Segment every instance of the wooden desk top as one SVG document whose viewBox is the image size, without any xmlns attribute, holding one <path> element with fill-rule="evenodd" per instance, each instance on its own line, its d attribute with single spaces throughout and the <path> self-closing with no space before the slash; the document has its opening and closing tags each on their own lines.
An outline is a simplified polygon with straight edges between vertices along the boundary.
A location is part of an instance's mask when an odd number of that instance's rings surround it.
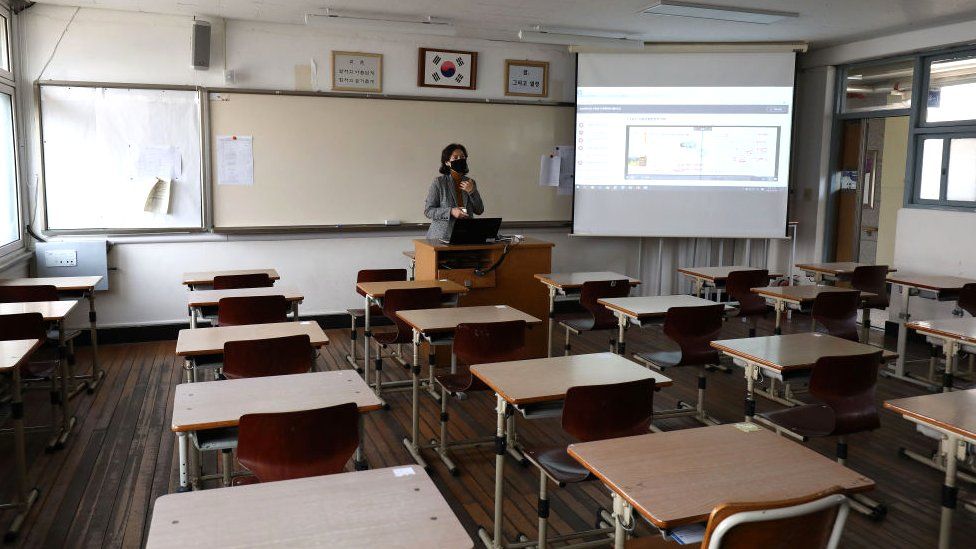
<svg viewBox="0 0 976 549">
<path fill-rule="evenodd" d="M 267 273 L 272 280 L 279 280 L 280 276 L 275 269 L 242 269 L 240 270 L 204 271 L 200 272 L 188 272 L 183 274 L 182 285 L 189 285 L 212 284 L 215 277 L 220 276 Z"/>
<path fill-rule="evenodd" d="M 718 304 L 717 302 L 689 295 L 668 295 L 664 296 L 645 296 L 599 299 L 599 303 L 614 311 L 622 313 L 630 318 L 643 319 L 647 318 L 664 317 L 669 309 L 673 307 L 705 306 Z"/>
<path fill-rule="evenodd" d="M 232 297 L 248 297 L 282 295 L 289 302 L 300 302 L 304 300 L 304 295 L 296 289 L 288 287 L 263 287 L 259 288 L 246 288 L 219 290 L 207 290 L 187 292 L 186 297 L 188 307 L 216 306 L 221 298 Z"/>
<path fill-rule="evenodd" d="M 0 370 L 5 370 L 18 367 L 25 360 L 40 346 L 41 342 L 37 339 L 29 339 L 25 340 L 12 340 L 0 341 Z"/>
<path fill-rule="evenodd" d="M 976 318 L 970 317 L 958 318 L 910 322 L 906 323 L 906 327 L 910 328 L 922 333 L 946 337 L 958 340 L 972 343 L 976 343 Z"/>
<path fill-rule="evenodd" d="M 752 288 L 751 291 L 769 298 L 786 301 L 794 303 L 809 303 L 814 301 L 819 294 L 824 293 L 857 291 L 850 288 L 845 288 L 833 286 L 817 285 L 798 285 L 796 286 L 773 286 L 758 288 Z M 863 300 L 874 296 L 875 294 L 868 292 L 860 292 L 860 298 Z"/>
<path fill-rule="evenodd" d="M 193 431 L 207 429 L 236 426 L 241 416 L 250 413 L 264 413 L 296 411 L 327 407 L 352 402 L 357 404 L 361 413 L 381 409 L 382 402 L 354 370 L 333 371 L 204 382 L 177 385 L 171 427 L 172 432 Z"/>
<path fill-rule="evenodd" d="M 369 549 L 392 548 L 422 548 L 471 549 L 473 543 L 434 483 L 420 466 L 402 466 L 258 484 L 229 488 L 164 495 L 156 500 L 147 541 L 147 549 L 235 547 L 336 547 Z"/>
<path fill-rule="evenodd" d="M 920 422 L 938 427 L 967 438 L 972 441 L 976 441 L 976 389 L 961 391 L 954 391 L 946 393 L 931 394 L 886 401 L 884 407 L 903 415 L 908 416 Z"/>
<path fill-rule="evenodd" d="M 541 320 L 512 307 L 505 305 L 489 305 L 487 306 L 461 307 L 447 307 L 430 309 L 399 311 L 396 315 L 412 328 L 426 334 L 441 332 L 453 332 L 459 323 L 471 323 L 498 322 L 517 320 L 524 320 L 528 325 L 541 324 Z"/>
<path fill-rule="evenodd" d="M 437 251 L 446 251 L 444 250 L 459 251 L 485 250 L 492 249 L 500 249 L 505 246 L 506 242 L 500 242 L 488 244 L 468 245 L 455 245 L 445 244 L 436 240 L 414 239 L 415 249 L 421 247 L 427 247 L 432 248 Z M 551 248 L 555 246 L 554 243 L 530 237 L 527 237 L 517 244 L 510 245 L 510 250 L 522 248 Z"/>
<path fill-rule="evenodd" d="M 614 353 L 599 353 L 474 365 L 471 369 L 472 373 L 510 403 L 516 405 L 562 400 L 570 387 L 617 383 L 653 378 L 656 384 L 663 387 L 672 385 L 671 379 Z"/>
<path fill-rule="evenodd" d="M 870 263 L 846 262 L 831 262 L 829 263 L 806 263 L 808 264 L 799 263 L 794 266 L 804 271 L 824 274 L 834 276 L 848 276 L 852 275 L 855 269 L 862 266 L 874 266 Z M 895 272 L 897 269 L 889 267 L 888 272 Z"/>
<path fill-rule="evenodd" d="M 639 285 L 641 281 L 623 274 L 612 272 L 570 272 L 568 273 L 550 273 L 536 274 L 533 276 L 547 286 L 551 286 L 562 290 L 571 289 L 580 289 L 585 282 L 596 281 L 608 281 L 628 279 L 632 287 Z"/>
<path fill-rule="evenodd" d="M 102 276 L 78 276 L 74 277 L 48 277 L 26 278 L 0 279 L 0 285 L 32 286 L 41 285 L 53 285 L 60 291 L 91 291 L 102 280 Z"/>
<path fill-rule="evenodd" d="M 175 353 L 179 356 L 188 356 L 212 354 L 222 354 L 224 343 L 231 341 L 266 339 L 304 334 L 309 335 L 312 346 L 319 347 L 328 344 L 329 340 L 317 322 L 313 321 L 288 322 L 189 329 L 179 330 Z"/>
<path fill-rule="evenodd" d="M 952 276 L 905 273 L 898 274 L 889 274 L 886 279 L 892 283 L 912 287 L 936 291 L 958 291 L 966 284 L 976 282 L 976 280 Z"/>
<path fill-rule="evenodd" d="M 807 332 L 794 334 L 712 341 L 710 345 L 714 348 L 733 356 L 757 363 L 778 371 L 790 371 L 811 369 L 819 358 L 825 356 L 842 356 L 874 353 L 883 349 L 820 333 Z M 896 355 L 887 351 L 883 351 L 883 359 L 889 360 Z"/>
<path fill-rule="evenodd" d="M 440 287 L 443 294 L 464 294 L 469 291 L 465 286 L 449 280 L 414 280 L 412 281 L 395 281 L 373 282 L 365 282 L 357 283 L 357 289 L 363 293 L 373 298 L 380 299 L 384 296 L 386 291 L 393 289 L 406 289 Z"/>
<path fill-rule="evenodd" d="M 683 525 L 706 521 L 715 506 L 730 502 L 784 500 L 813 494 L 838 485 L 848 493 L 867 491 L 874 487 L 873 481 L 798 443 L 752 424 L 727 424 L 569 445 L 568 452 L 658 528 L 670 529 Z M 747 456 L 748 466 L 731 468 L 729 456 Z"/>
<path fill-rule="evenodd" d="M 34 313 L 41 313 L 46 321 L 59 321 L 64 319 L 75 307 L 79 302 L 76 300 L 61 300 L 57 301 L 33 302 L 0 303 L 0 314 L 5 315 L 11 314 Z"/>
<path fill-rule="evenodd" d="M 683 274 L 696 278 L 707 280 L 714 282 L 726 280 L 730 273 L 737 271 L 760 270 L 760 268 L 747 266 L 718 266 L 714 267 L 682 267 L 677 269 L 677 272 Z M 769 272 L 769 279 L 780 277 L 781 273 L 775 273 Z"/>
</svg>

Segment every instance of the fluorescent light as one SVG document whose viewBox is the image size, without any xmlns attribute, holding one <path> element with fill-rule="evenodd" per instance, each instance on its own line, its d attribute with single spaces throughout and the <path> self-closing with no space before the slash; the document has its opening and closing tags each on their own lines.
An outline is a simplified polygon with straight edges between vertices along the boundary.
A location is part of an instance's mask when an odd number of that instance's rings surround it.
<svg viewBox="0 0 976 549">
<path fill-rule="evenodd" d="M 621 37 L 618 32 L 616 38 L 613 33 L 602 32 L 590 34 L 563 33 L 540 29 L 538 30 L 520 30 L 518 34 L 520 41 L 538 43 L 564 45 L 589 45 L 609 47 L 628 48 L 639 49 L 644 47 L 644 41 Z"/>
<path fill-rule="evenodd" d="M 645 14 L 663 15 L 761 24 L 768 24 L 788 18 L 796 18 L 800 14 L 793 12 L 788 12 L 758 9 L 720 6 L 673 0 L 660 0 L 639 13 Z"/>
<path fill-rule="evenodd" d="M 405 18 L 404 16 L 375 14 L 365 15 L 341 14 L 330 9 L 323 13 L 305 13 L 305 24 L 325 28 L 382 31 L 444 36 L 455 36 L 457 31 L 450 20 L 428 16 L 413 18 Z"/>
</svg>

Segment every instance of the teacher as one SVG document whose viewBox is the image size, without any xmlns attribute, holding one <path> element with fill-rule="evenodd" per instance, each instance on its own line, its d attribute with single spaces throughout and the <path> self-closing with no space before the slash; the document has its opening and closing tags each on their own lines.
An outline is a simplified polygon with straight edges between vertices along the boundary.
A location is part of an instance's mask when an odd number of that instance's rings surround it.
<svg viewBox="0 0 976 549">
<path fill-rule="evenodd" d="M 467 150 L 462 144 L 453 143 L 446 146 L 441 153 L 439 171 L 441 175 L 435 178 L 431 184 L 425 202 L 425 215 L 431 222 L 426 239 L 435 240 L 449 239 L 455 219 L 463 219 L 483 214 L 484 206 L 475 181 L 468 177 Z"/>
</svg>

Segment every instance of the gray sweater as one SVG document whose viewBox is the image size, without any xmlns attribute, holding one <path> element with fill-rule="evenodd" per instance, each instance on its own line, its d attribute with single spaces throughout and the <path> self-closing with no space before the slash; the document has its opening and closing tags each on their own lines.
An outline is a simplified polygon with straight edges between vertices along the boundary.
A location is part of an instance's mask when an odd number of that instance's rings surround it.
<svg viewBox="0 0 976 549">
<path fill-rule="evenodd" d="M 471 193 L 462 192 L 464 205 L 457 205 L 453 180 L 450 174 L 437 176 L 431 184 L 425 202 L 425 215 L 431 222 L 427 235 L 428 239 L 437 240 L 449 238 L 453 227 L 454 220 L 451 216 L 451 209 L 455 207 L 465 207 L 469 216 L 481 215 L 484 211 L 484 206 L 477 188 Z"/>
</svg>

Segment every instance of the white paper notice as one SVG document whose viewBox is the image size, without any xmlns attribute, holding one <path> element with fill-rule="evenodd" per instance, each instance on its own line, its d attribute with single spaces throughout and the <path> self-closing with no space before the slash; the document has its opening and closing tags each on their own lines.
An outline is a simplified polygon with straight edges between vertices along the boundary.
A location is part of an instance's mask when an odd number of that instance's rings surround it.
<svg viewBox="0 0 976 549">
<path fill-rule="evenodd" d="M 253 185 L 253 138 L 249 136 L 217 136 L 217 184 L 222 185 Z"/>
<path fill-rule="evenodd" d="M 166 214 L 170 213 L 171 181 L 157 178 L 155 183 L 151 187 L 146 199 L 144 207 L 144 211 L 157 214 Z"/>
<path fill-rule="evenodd" d="M 562 196 L 572 195 L 574 188 L 574 174 L 575 152 L 573 146 L 558 146 L 554 149 L 560 162 L 557 195 Z"/>
<path fill-rule="evenodd" d="M 173 146 L 164 146 L 153 145 L 138 147 L 132 150 L 132 163 L 131 178 L 136 179 L 153 179 L 157 178 L 169 181 L 178 179 L 182 173 L 181 157 L 177 148 Z"/>
<path fill-rule="evenodd" d="M 560 158 L 552 154 L 547 154 L 541 156 L 539 185 L 545 187 L 556 187 L 559 185 L 560 165 Z"/>
</svg>

